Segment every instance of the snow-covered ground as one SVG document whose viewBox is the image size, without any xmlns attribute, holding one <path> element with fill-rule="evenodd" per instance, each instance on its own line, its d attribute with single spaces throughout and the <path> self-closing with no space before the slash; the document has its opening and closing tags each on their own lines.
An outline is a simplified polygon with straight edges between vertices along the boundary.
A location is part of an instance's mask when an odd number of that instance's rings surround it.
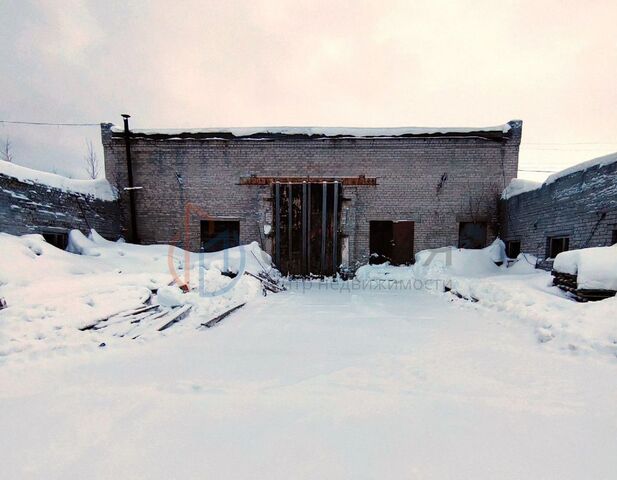
<svg viewBox="0 0 617 480">
<path fill-rule="evenodd" d="M 169 283 L 166 246 L 142 247 L 74 236 L 72 246 L 86 256 L 60 252 L 32 237 L 1 236 L 2 247 L 24 269 L 2 270 L 0 296 L 6 296 L 10 308 L 0 311 L 0 430 L 0 460 L 5 478 L 337 478 L 389 478 L 612 479 L 617 468 L 617 362 L 609 340 L 617 310 L 614 298 L 593 304 L 577 304 L 549 285 L 550 277 L 518 263 L 508 270 L 485 261 L 501 254 L 497 244 L 483 252 L 442 251 L 423 253 L 416 267 L 365 267 L 355 281 L 291 283 L 286 292 L 262 297 L 257 280 L 246 276 L 219 301 L 189 293 L 182 298 L 196 309 L 186 320 L 163 332 L 150 331 L 137 339 L 114 337 L 104 330 L 81 332 L 77 327 L 91 321 L 88 308 L 102 316 L 107 305 L 132 306 L 153 287 Z M 197 328 L 199 321 L 241 300 L 249 303 L 212 329 Z M 222 258 L 214 258 L 202 266 L 213 278 L 212 289 L 234 280 L 220 274 Z M 260 261 L 247 267 L 255 270 L 267 259 L 252 245 Z M 444 284 L 468 300 L 441 291 Z M 184 251 L 171 262 L 180 269 Z M 237 267 L 233 253 L 227 266 Z"/>
</svg>

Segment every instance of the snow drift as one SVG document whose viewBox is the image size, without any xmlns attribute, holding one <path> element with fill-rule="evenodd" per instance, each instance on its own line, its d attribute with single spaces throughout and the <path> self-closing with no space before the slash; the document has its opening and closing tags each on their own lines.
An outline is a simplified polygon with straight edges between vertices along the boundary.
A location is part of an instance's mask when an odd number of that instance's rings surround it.
<svg viewBox="0 0 617 480">
<path fill-rule="evenodd" d="M 104 341 L 108 346 L 113 340 L 103 331 L 82 333 L 79 329 L 125 310 L 137 308 L 149 300 L 167 306 L 192 304 L 192 316 L 168 332 L 193 329 L 209 317 L 262 294 L 260 281 L 241 273 L 246 271 L 256 274 L 264 269 L 271 270 L 271 259 L 256 243 L 210 254 L 196 254 L 168 245 L 137 245 L 107 241 L 93 230 L 88 237 L 75 230 L 70 233 L 68 251 L 64 251 L 47 244 L 41 235 L 16 236 L 0 233 L 0 249 L 8 260 L 0 265 L 0 296 L 6 299 L 9 307 L 0 311 L 0 358 L 15 352 L 62 351 L 68 349 L 95 348 Z M 187 293 L 179 293 L 178 286 L 189 282 L 193 289 Z M 143 341 L 158 334 L 153 332 L 139 339 Z"/>
<path fill-rule="evenodd" d="M 557 255 L 554 261 L 553 269 L 559 272 L 577 276 L 577 285 L 579 289 L 617 290 L 617 245 L 606 247 L 599 247 L 580 249 L 563 252 Z"/>
</svg>

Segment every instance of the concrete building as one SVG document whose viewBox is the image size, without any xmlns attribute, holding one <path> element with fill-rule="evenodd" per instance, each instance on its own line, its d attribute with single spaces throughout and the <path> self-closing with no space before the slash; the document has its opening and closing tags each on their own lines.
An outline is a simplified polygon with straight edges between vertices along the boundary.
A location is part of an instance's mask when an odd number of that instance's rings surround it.
<svg viewBox="0 0 617 480">
<path fill-rule="evenodd" d="M 106 177 L 118 189 L 125 234 L 143 243 L 175 243 L 193 251 L 205 251 L 256 241 L 271 254 L 283 272 L 297 274 L 330 274 L 342 265 L 351 268 L 368 261 L 388 259 L 399 264 L 412 262 L 414 253 L 422 249 L 452 245 L 482 248 L 498 234 L 498 196 L 517 173 L 522 121 L 512 121 L 498 127 L 437 129 L 411 128 L 372 129 L 348 128 L 261 128 L 178 130 L 126 130 L 102 124 Z"/>
<path fill-rule="evenodd" d="M 538 257 L 542 266 L 550 267 L 555 256 L 562 251 L 597 246 L 606 246 L 617 243 L 617 153 L 588 161 L 553 175 L 542 184 L 535 187 L 523 187 L 521 193 L 517 193 L 517 180 L 504 193 L 506 198 L 502 200 L 500 209 L 501 237 L 505 241 L 509 256 L 514 257 L 520 252 L 531 253 Z"/>
</svg>

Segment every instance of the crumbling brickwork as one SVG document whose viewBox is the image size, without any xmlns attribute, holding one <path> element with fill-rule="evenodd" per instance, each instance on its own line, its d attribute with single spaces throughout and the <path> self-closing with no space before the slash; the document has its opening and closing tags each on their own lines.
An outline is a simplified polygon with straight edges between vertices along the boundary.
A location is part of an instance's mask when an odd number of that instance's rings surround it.
<svg viewBox="0 0 617 480">
<path fill-rule="evenodd" d="M 562 177 L 537 189 L 501 201 L 500 212 L 503 240 L 521 241 L 521 251 L 535 255 L 542 261 L 549 256 L 549 238 L 554 237 L 569 237 L 569 249 L 611 245 L 617 225 L 617 161 L 603 166 L 598 165 Z"/>
<path fill-rule="evenodd" d="M 379 138 L 276 138 L 264 140 L 183 138 L 132 137 L 131 146 L 134 179 L 139 240 L 144 243 L 161 243 L 176 242 L 185 238 L 184 226 L 185 210 L 188 204 L 194 205 L 211 216 L 239 219 L 241 244 L 258 240 L 267 251 L 271 246 L 263 227 L 273 223 L 272 189 L 268 186 L 240 185 L 241 179 L 249 176 L 332 178 L 355 176 L 376 177 L 377 185 L 344 186 L 340 230 L 348 240 L 350 264 L 366 262 L 369 254 L 369 221 L 374 220 L 411 220 L 415 222 L 414 251 L 458 243 L 459 222 L 486 221 L 489 227 L 489 242 L 496 236 L 498 225 L 497 199 L 505 186 L 516 176 L 522 121 L 511 122 L 509 132 L 496 139 L 451 135 L 424 137 L 418 136 Z M 107 179 L 120 190 L 124 224 L 128 228 L 129 209 L 128 196 L 123 189 L 128 186 L 124 139 L 120 132 L 112 132 L 109 124 L 103 124 L 102 131 Z M 188 242 L 179 243 L 192 250 L 199 249 L 199 218 L 195 214 L 188 223 Z"/>
</svg>

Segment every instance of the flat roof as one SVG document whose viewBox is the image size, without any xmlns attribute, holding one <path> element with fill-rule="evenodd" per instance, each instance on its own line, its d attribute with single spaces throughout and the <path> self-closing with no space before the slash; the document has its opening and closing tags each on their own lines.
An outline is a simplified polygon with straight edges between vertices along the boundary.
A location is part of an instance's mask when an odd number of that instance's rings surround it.
<svg viewBox="0 0 617 480">
<path fill-rule="evenodd" d="M 177 129 L 131 129 L 131 136 L 158 139 L 190 139 L 194 138 L 220 140 L 253 140 L 282 138 L 289 139 L 366 138 L 436 137 L 445 136 L 468 137 L 480 137 L 490 139 L 499 139 L 510 136 L 510 130 L 514 127 L 520 128 L 520 121 L 511 121 L 502 125 L 487 127 L 446 127 L 431 128 L 419 127 L 399 127 L 377 128 L 347 127 L 257 127 Z M 122 127 L 114 126 L 110 129 L 115 136 L 120 136 L 124 131 Z"/>
</svg>

